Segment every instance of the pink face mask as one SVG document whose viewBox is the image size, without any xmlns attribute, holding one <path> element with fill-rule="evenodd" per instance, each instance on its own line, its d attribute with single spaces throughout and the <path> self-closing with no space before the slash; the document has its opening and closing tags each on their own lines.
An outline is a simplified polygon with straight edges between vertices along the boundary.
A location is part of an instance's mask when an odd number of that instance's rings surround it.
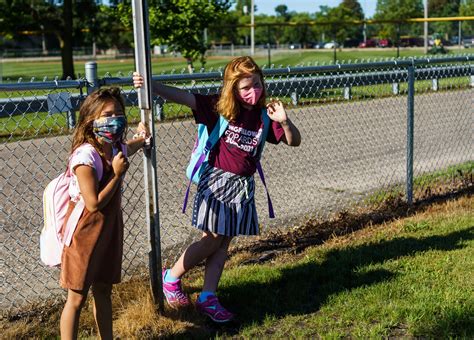
<svg viewBox="0 0 474 340">
<path fill-rule="evenodd" d="M 245 103 L 251 105 L 255 105 L 258 101 L 264 89 L 256 87 L 253 87 L 245 90 L 240 90 L 239 93 L 240 99 Z"/>
</svg>

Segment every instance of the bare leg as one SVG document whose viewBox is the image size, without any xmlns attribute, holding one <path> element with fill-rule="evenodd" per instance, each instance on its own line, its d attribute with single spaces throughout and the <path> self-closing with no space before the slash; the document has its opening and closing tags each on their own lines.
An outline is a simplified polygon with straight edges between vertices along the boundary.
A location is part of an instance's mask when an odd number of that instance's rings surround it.
<svg viewBox="0 0 474 340">
<path fill-rule="evenodd" d="M 186 249 L 170 271 L 170 275 L 173 277 L 179 278 L 192 268 L 203 260 L 207 258 L 215 252 L 220 246 L 224 237 L 224 236 L 216 234 L 209 232 L 204 232 L 202 238 L 198 241 L 192 244 Z"/>
<path fill-rule="evenodd" d="M 112 315 L 112 306 L 111 297 L 112 285 L 100 283 L 97 283 L 92 285 L 92 290 L 94 298 L 94 305 L 93 307 L 94 315 L 101 339 L 106 340 L 113 340 Z"/>
<path fill-rule="evenodd" d="M 77 339 L 78 329 L 79 323 L 79 319 L 82 308 L 87 298 L 88 289 L 81 291 L 77 291 L 68 289 L 68 293 L 67 300 L 62 312 L 60 320 L 60 327 L 61 339 L 66 340 Z"/>
<path fill-rule="evenodd" d="M 224 236 L 219 248 L 210 256 L 206 259 L 205 274 L 203 287 L 203 291 L 215 292 L 221 277 L 224 265 L 227 258 L 227 253 L 232 237 Z"/>
</svg>

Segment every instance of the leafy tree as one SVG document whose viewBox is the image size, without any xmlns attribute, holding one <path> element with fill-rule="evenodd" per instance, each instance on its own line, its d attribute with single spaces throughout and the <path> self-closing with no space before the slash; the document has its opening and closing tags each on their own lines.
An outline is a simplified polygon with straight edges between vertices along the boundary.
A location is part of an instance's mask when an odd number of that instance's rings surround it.
<svg viewBox="0 0 474 340">
<path fill-rule="evenodd" d="M 289 21 L 290 17 L 291 19 L 291 15 L 288 11 L 288 7 L 285 5 L 277 5 L 279 6 L 275 7 L 275 11 L 277 15 L 277 17 L 283 18 L 285 22 L 286 21 Z"/>
<path fill-rule="evenodd" d="M 430 17 L 454 17 L 458 15 L 459 11 L 459 2 L 450 0 L 430 0 L 428 3 L 428 12 Z M 436 22 L 429 24 L 432 31 L 436 33 L 444 34 L 446 39 L 448 39 L 448 37 L 457 33 L 457 22 Z"/>
<path fill-rule="evenodd" d="M 340 7 L 344 7 L 348 9 L 352 12 L 353 19 L 361 20 L 364 19 L 364 13 L 359 1 L 355 0 L 343 0 L 339 6 Z"/>
<path fill-rule="evenodd" d="M 4 15 L 0 21 L 0 31 L 4 32 L 5 37 L 10 40 L 17 39 L 19 32 L 25 31 L 29 31 L 35 34 L 53 33 L 58 39 L 61 50 L 63 72 L 62 77 L 64 79 L 68 77 L 75 78 L 73 65 L 72 52 L 72 0 L 65 0 L 62 8 L 41 0 L 19 0 L 17 1 L 7 1 L 0 3 L 0 13 L 8 13 L 8 15 Z"/>
<path fill-rule="evenodd" d="M 364 13 L 359 1 L 355 0 L 343 0 L 341 4 L 338 7 L 339 10 L 335 11 L 334 15 L 336 20 L 345 21 L 360 20 L 364 20 Z M 363 25 L 347 24 L 343 24 L 345 25 L 340 25 L 336 32 L 337 42 L 343 43 L 347 39 L 355 39 L 359 41 L 363 39 Z"/>
<path fill-rule="evenodd" d="M 244 8 L 245 6 L 248 12 L 247 14 L 250 14 L 251 10 L 251 0 L 236 0 L 235 3 L 236 3 L 235 8 L 236 12 L 241 13 L 245 12 L 244 11 Z M 257 7 L 255 4 L 255 0 L 254 2 L 254 12 L 257 12 Z"/>
<path fill-rule="evenodd" d="M 422 17 L 424 8 L 422 0 L 377 0 L 376 11 L 374 18 L 380 20 L 393 20 L 395 21 L 410 18 Z M 397 23 L 385 23 L 379 25 L 379 36 L 385 38 L 389 38 L 393 40 L 397 39 Z M 400 24 L 400 35 L 410 34 L 411 35 L 418 35 L 421 31 L 421 25 L 417 24 L 404 24 Z"/>
<path fill-rule="evenodd" d="M 93 38 L 96 42 L 98 48 L 102 49 L 113 48 L 117 49 L 124 48 L 132 48 L 134 40 L 133 31 L 131 27 L 125 27 L 121 19 L 122 12 L 118 6 L 110 6 L 100 5 L 95 16 L 89 18 L 87 22 L 90 28 L 90 33 L 87 40 L 91 43 Z"/>
<path fill-rule="evenodd" d="M 255 38 L 256 44 L 266 45 L 267 43 L 274 44 L 278 44 L 282 43 L 282 39 L 284 36 L 285 28 L 286 26 L 277 24 L 284 24 L 285 22 L 283 18 L 278 16 L 258 15 L 255 19 L 256 22 L 267 23 L 270 25 L 258 25 L 255 30 Z"/>
<path fill-rule="evenodd" d="M 287 42 L 298 43 L 302 45 L 300 46 L 306 47 L 316 40 L 316 35 L 313 26 L 309 25 L 305 25 L 305 23 L 308 23 L 314 20 L 314 16 L 308 13 L 303 12 L 301 13 L 295 13 L 293 12 L 291 16 L 291 21 L 297 23 L 297 26 L 286 26 L 283 41 Z"/>
<path fill-rule="evenodd" d="M 63 6 L 60 7 L 41 0 L 19 0 L 15 1 L 5 1 L 0 4 L 1 13 L 9 13 L 6 15 L 2 16 L 0 30 L 5 33 L 7 38 L 13 39 L 19 31 L 51 32 L 56 36 L 60 44 L 62 61 L 63 79 L 69 78 L 75 78 L 73 62 L 73 4 L 72 0 L 63 0 Z"/>
<path fill-rule="evenodd" d="M 212 43 L 222 43 L 241 44 L 241 37 L 239 37 L 238 31 L 236 26 L 239 24 L 239 18 L 243 16 L 235 11 L 229 11 L 227 14 L 217 19 L 213 25 L 209 27 L 208 31 L 208 35 L 209 39 Z"/>
<path fill-rule="evenodd" d="M 75 79 L 73 56 L 73 17 L 72 0 L 64 0 L 63 5 L 61 18 L 61 22 L 60 31 L 56 31 L 56 34 L 60 40 L 62 67 L 63 73 L 62 78 L 65 79 L 69 77 Z"/>
<path fill-rule="evenodd" d="M 194 60 L 199 59 L 204 67 L 205 61 L 205 53 L 208 47 L 204 39 L 204 30 L 225 15 L 231 4 L 229 0 L 154 0 L 149 2 L 149 21 L 150 27 L 151 43 L 159 45 L 166 44 L 172 49 L 180 52 L 186 58 L 190 72 L 192 72 Z M 118 6 L 121 13 L 121 18 L 127 28 L 132 28 L 133 25 L 130 5 L 122 3 Z"/>
<path fill-rule="evenodd" d="M 465 0 L 461 5 L 459 10 L 459 14 L 462 16 L 474 16 L 474 0 Z M 462 24 L 462 32 L 463 36 L 474 36 L 474 25 L 472 21 L 464 21 Z"/>
</svg>

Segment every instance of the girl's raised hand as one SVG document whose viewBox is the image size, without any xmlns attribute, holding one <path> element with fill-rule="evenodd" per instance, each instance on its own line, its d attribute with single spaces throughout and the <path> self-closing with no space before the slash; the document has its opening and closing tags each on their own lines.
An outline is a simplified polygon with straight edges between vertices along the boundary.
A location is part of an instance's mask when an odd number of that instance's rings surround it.
<svg viewBox="0 0 474 340">
<path fill-rule="evenodd" d="M 128 160 L 127 159 L 123 154 L 121 151 L 117 153 L 117 155 L 113 158 L 112 163 L 112 167 L 115 175 L 119 177 L 120 177 L 125 174 L 129 166 Z"/>
<path fill-rule="evenodd" d="M 267 112 L 269 117 L 273 120 L 280 123 L 285 122 L 288 118 L 284 107 L 281 101 L 277 99 L 272 98 L 270 103 L 267 104 Z"/>
<path fill-rule="evenodd" d="M 143 77 L 137 72 L 133 72 L 133 86 L 136 88 L 140 88 L 143 84 Z"/>
</svg>

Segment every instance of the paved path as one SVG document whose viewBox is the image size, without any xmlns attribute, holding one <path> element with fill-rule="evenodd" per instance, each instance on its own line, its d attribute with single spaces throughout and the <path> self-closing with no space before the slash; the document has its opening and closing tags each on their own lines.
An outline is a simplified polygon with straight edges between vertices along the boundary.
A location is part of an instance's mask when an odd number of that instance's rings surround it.
<svg viewBox="0 0 474 340">
<path fill-rule="evenodd" d="M 288 226 L 306 216 L 325 215 L 364 198 L 371 190 L 404 182 L 406 163 L 406 97 L 390 97 L 371 101 L 345 102 L 290 110 L 290 116 L 302 132 L 302 145 L 298 148 L 267 144 L 262 162 L 273 201 L 277 219 L 270 223 L 267 212 L 265 196 L 258 178 L 256 195 L 263 227 Z M 69 136 L 24 141 L 0 145 L 0 161 L 2 165 L 0 176 L 0 277 L 1 309 L 22 306 L 29 302 L 48 297 L 60 291 L 57 282 L 58 271 L 43 267 L 39 261 L 39 234 L 42 227 L 42 191 L 47 182 L 64 169 L 70 140 Z M 472 127 L 473 121 L 473 89 L 447 92 L 428 93 L 415 97 L 415 175 L 474 159 Z M 195 127 L 189 120 L 162 124 L 157 127 L 160 218 L 164 258 L 171 262 L 175 255 L 198 234 L 189 225 L 191 209 L 184 216 L 180 211 L 187 182 L 184 172 L 194 139 Z M 135 156 L 126 179 L 124 198 L 124 211 L 126 230 L 124 269 L 129 276 L 139 267 L 147 264 L 147 234 L 144 221 L 145 210 L 140 156 Z"/>
</svg>

